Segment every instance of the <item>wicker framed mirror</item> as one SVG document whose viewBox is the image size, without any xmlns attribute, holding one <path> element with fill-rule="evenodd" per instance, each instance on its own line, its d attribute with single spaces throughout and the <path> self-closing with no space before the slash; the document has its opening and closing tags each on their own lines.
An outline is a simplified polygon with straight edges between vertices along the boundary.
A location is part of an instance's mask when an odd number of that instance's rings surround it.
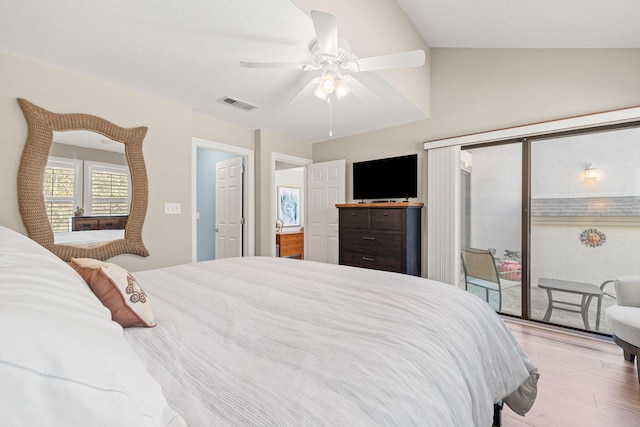
<svg viewBox="0 0 640 427">
<path fill-rule="evenodd" d="M 148 203 L 148 190 L 147 173 L 142 151 L 142 143 L 148 127 L 122 128 L 102 118 L 87 114 L 60 114 L 51 112 L 18 97 L 18 102 L 25 116 L 28 127 L 27 139 L 22 153 L 17 180 L 19 210 L 28 236 L 64 260 L 83 257 L 104 260 L 120 254 L 128 253 L 143 256 L 149 255 L 142 240 L 142 230 Z M 123 237 L 113 240 L 86 245 L 62 244 L 56 243 L 44 194 L 44 183 L 47 166 L 55 132 L 76 131 L 80 130 L 95 132 L 113 141 L 124 144 L 124 154 L 128 165 L 130 180 L 129 210 Z"/>
</svg>

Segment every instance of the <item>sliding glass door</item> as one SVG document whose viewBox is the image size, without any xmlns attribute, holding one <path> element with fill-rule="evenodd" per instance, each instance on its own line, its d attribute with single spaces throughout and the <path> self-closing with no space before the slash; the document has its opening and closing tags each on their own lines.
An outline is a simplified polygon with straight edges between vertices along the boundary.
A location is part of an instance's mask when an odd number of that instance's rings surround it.
<svg viewBox="0 0 640 427">
<path fill-rule="evenodd" d="M 601 292 L 600 285 L 609 279 L 640 274 L 640 245 L 640 128 L 630 128 L 595 132 L 531 141 L 531 237 L 530 242 L 532 309 L 532 318 L 566 326 L 607 333 L 605 317 L 606 308 L 615 303 L 615 299 Z M 604 293 L 614 293 L 613 284 L 604 286 Z M 549 297 L 554 303 L 549 307 Z"/>
<path fill-rule="evenodd" d="M 462 151 L 461 203 L 462 221 L 461 243 L 464 281 L 466 290 L 473 293 L 486 300 L 497 311 L 520 316 L 522 312 L 521 305 L 521 240 L 522 172 L 522 144 L 514 143 L 486 147 L 470 148 Z"/>
<path fill-rule="evenodd" d="M 568 327 L 606 334 L 606 308 L 615 303 L 614 286 L 604 282 L 620 277 L 640 275 L 640 186 L 640 127 L 637 124 L 575 131 L 507 142 L 461 147 L 461 230 L 460 237 L 464 287 L 487 302 L 498 312 Z"/>
</svg>

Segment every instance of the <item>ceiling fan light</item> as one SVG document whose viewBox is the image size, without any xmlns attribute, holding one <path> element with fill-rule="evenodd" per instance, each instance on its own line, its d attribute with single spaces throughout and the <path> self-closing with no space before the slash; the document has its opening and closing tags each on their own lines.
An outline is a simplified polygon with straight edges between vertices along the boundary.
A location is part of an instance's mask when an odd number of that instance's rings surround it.
<svg viewBox="0 0 640 427">
<path fill-rule="evenodd" d="M 323 100 L 327 100 L 329 93 L 325 92 L 325 91 L 321 82 L 318 86 L 314 91 L 313 94 L 317 97 Z"/>
<path fill-rule="evenodd" d="M 335 88 L 336 83 L 333 75 L 331 74 L 326 74 L 323 78 L 321 82 L 321 86 L 325 93 L 329 94 L 333 92 Z"/>
<path fill-rule="evenodd" d="M 347 95 L 351 92 L 351 90 L 346 84 L 343 80 L 339 79 L 336 81 L 335 88 L 335 94 L 337 98 L 337 99 L 341 99 Z"/>
</svg>

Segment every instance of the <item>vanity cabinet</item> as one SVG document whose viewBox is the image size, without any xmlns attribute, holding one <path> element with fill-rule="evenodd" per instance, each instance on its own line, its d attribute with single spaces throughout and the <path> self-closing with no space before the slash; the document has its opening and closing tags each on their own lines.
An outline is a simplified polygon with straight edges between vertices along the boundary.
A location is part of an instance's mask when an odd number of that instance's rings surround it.
<svg viewBox="0 0 640 427">
<path fill-rule="evenodd" d="M 339 210 L 339 264 L 403 273 L 417 276 L 421 276 L 421 215 L 422 203 L 405 202 L 403 203 L 344 204 L 335 205 Z"/>
</svg>

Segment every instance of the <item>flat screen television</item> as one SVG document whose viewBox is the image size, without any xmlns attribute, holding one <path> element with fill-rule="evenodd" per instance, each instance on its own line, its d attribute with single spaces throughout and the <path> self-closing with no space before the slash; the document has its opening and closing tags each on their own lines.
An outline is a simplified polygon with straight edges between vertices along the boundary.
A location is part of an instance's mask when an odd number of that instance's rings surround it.
<svg viewBox="0 0 640 427">
<path fill-rule="evenodd" d="M 417 154 L 353 163 L 353 200 L 369 200 L 378 201 L 401 198 L 405 200 L 417 196 Z"/>
</svg>

